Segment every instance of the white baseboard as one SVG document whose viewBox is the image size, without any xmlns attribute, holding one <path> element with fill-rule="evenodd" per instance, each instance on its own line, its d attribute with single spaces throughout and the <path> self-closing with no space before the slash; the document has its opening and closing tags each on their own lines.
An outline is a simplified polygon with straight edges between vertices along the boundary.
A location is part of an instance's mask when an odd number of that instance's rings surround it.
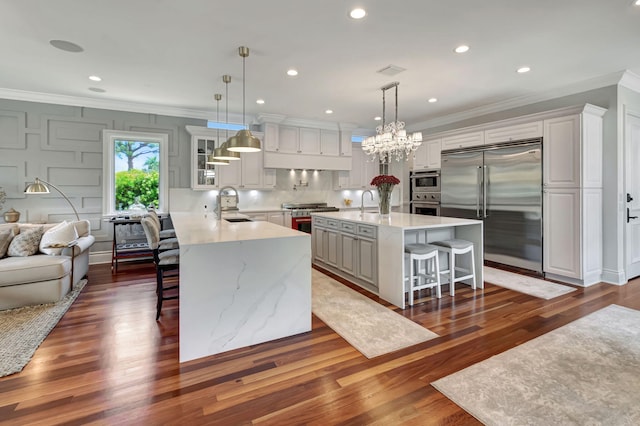
<svg viewBox="0 0 640 426">
<path fill-rule="evenodd" d="M 110 251 L 99 251 L 97 252 L 90 252 L 89 257 L 89 264 L 98 264 L 111 263 L 112 259 L 112 252 Z"/>
</svg>

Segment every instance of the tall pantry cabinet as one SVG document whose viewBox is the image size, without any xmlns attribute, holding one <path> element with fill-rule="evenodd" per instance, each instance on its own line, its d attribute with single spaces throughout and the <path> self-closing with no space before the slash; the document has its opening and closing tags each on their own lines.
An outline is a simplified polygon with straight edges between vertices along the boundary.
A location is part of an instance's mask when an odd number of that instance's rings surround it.
<svg viewBox="0 0 640 426">
<path fill-rule="evenodd" d="M 603 244 L 602 211 L 602 167 L 603 135 L 602 118 L 606 110 L 599 107 L 587 104 L 574 114 L 544 120 L 543 151 L 543 261 L 545 276 L 553 279 L 556 275 L 566 282 L 568 278 L 577 285 L 589 285 L 601 281 Z"/>
</svg>

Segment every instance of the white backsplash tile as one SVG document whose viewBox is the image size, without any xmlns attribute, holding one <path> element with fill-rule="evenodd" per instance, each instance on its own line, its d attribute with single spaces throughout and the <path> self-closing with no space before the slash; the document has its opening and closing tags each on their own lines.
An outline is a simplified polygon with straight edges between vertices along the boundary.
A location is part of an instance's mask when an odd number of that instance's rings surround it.
<svg viewBox="0 0 640 426">
<path fill-rule="evenodd" d="M 329 205 L 340 208 L 347 208 L 344 199 L 352 199 L 351 209 L 360 207 L 362 190 L 333 190 L 333 172 L 329 171 L 305 172 L 299 170 L 293 171 L 278 169 L 277 174 L 277 184 L 275 190 L 239 190 L 239 211 L 266 210 L 279 210 L 283 203 L 325 202 Z M 170 193 L 170 210 L 175 211 L 204 211 L 205 204 L 208 211 L 215 211 L 217 190 L 203 191 L 196 191 L 186 188 L 171 188 Z M 373 188 L 374 200 L 366 195 L 364 201 L 365 207 L 377 207 L 377 193 Z M 401 194 L 400 188 L 395 188 L 392 197 L 392 204 L 398 206 Z M 307 182 L 308 186 L 300 186 L 300 180 Z"/>
</svg>

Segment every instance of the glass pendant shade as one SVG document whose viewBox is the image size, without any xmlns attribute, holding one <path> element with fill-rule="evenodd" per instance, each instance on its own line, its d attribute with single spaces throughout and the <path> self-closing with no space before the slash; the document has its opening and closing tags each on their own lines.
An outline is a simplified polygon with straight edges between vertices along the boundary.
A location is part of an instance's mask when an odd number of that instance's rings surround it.
<svg viewBox="0 0 640 426">
<path fill-rule="evenodd" d="M 219 147 L 214 150 L 213 158 L 220 160 L 236 161 L 241 159 L 239 152 L 235 152 L 227 150 L 228 143 L 226 142 Z"/>
<path fill-rule="evenodd" d="M 225 143 L 229 151 L 236 152 L 257 152 L 261 151 L 261 144 L 259 139 L 252 135 L 251 131 L 247 129 L 239 130 L 236 135 L 232 137 Z"/>
</svg>

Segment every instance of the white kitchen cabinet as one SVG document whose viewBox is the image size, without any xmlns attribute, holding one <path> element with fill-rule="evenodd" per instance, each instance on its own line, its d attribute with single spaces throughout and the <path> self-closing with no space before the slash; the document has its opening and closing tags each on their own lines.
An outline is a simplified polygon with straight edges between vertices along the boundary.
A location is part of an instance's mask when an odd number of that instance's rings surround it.
<svg viewBox="0 0 640 426">
<path fill-rule="evenodd" d="M 342 130 L 340 132 L 340 156 L 352 156 L 352 131 Z"/>
<path fill-rule="evenodd" d="M 298 153 L 302 154 L 321 154 L 320 129 L 310 128 L 304 128 L 302 127 L 298 129 L 299 131 L 299 142 Z"/>
<path fill-rule="evenodd" d="M 285 223 L 284 212 L 267 212 L 267 221 L 281 226 L 285 226 Z"/>
<path fill-rule="evenodd" d="M 544 174 L 543 178 L 544 186 L 548 188 L 561 187 L 588 187 L 595 188 L 602 187 L 602 167 L 603 139 L 602 116 L 606 110 L 588 104 L 581 113 L 563 117 L 551 118 L 544 121 L 543 151 L 544 159 Z"/>
<path fill-rule="evenodd" d="M 275 186 L 275 169 L 263 168 L 263 151 L 258 152 L 241 153 L 241 160 L 230 161 L 228 165 L 218 167 L 218 172 L 219 177 L 218 182 L 219 187 L 226 186 L 232 186 L 238 189 L 273 189 Z M 254 135 L 262 140 L 264 136 L 260 133 L 254 131 Z"/>
<path fill-rule="evenodd" d="M 265 123 L 263 126 L 264 139 L 263 140 L 263 147 L 264 151 L 269 152 L 277 152 L 279 147 L 279 128 L 278 124 L 272 123 Z"/>
<path fill-rule="evenodd" d="M 545 272 L 579 279 L 581 275 L 580 249 L 581 243 L 580 230 L 582 226 L 580 214 L 581 209 L 580 190 L 576 188 L 545 190 L 543 194 L 543 231 L 544 239 L 543 262 Z"/>
<path fill-rule="evenodd" d="M 206 164 L 207 156 L 214 150 L 217 145 L 217 131 L 203 127 L 191 126 L 186 126 L 186 130 L 191 134 L 191 188 L 195 190 L 208 190 L 218 188 L 218 176 L 219 167 L 211 164 Z"/>
<path fill-rule="evenodd" d="M 327 156 L 338 156 L 340 153 L 340 134 L 338 131 L 321 129 L 320 132 L 320 154 Z"/>
<path fill-rule="evenodd" d="M 413 166 L 412 168 L 414 171 L 431 169 L 441 169 L 441 146 L 442 138 L 437 138 L 435 139 L 428 139 L 422 142 L 416 151 L 413 160 Z"/>
<path fill-rule="evenodd" d="M 283 126 L 279 126 L 278 133 L 278 138 L 274 144 L 275 148 L 274 151 L 281 153 L 292 153 L 297 154 L 299 151 L 299 130 L 297 127 Z"/>
<path fill-rule="evenodd" d="M 370 181 L 379 173 L 379 161 L 371 161 L 371 158 L 366 154 L 363 151 L 360 143 L 352 143 L 352 157 L 351 155 L 352 166 L 350 171 L 344 171 L 334 172 L 334 189 L 338 190 L 351 189 L 371 189 Z"/>
<path fill-rule="evenodd" d="M 546 276 L 585 286 L 600 282 L 602 275 L 603 230 L 602 219 L 603 202 L 602 197 L 602 117 L 606 110 L 587 104 L 581 113 L 551 118 L 544 120 L 543 152 L 543 233 L 544 237 L 543 250 L 543 268 Z"/>
<path fill-rule="evenodd" d="M 580 186 L 580 155 L 581 145 L 580 130 L 580 115 L 573 115 L 566 117 L 561 117 L 549 119 L 544 121 L 543 152 L 544 157 L 543 178 L 543 185 L 548 188 L 571 188 Z"/>
<path fill-rule="evenodd" d="M 461 133 L 442 137 L 442 151 L 447 150 L 465 148 L 484 145 L 485 142 L 484 137 L 484 131 L 473 131 L 475 132 Z"/>
<path fill-rule="evenodd" d="M 280 125 L 277 132 L 277 141 L 270 140 L 269 145 L 269 150 L 280 153 L 321 155 L 321 144 L 320 129 L 308 128 Z M 270 130 L 269 139 L 274 136 L 273 130 Z"/>
<path fill-rule="evenodd" d="M 539 121 L 496 128 L 485 130 L 484 144 L 487 145 L 515 141 L 538 138 L 543 136 L 543 121 L 539 120 Z"/>
</svg>

